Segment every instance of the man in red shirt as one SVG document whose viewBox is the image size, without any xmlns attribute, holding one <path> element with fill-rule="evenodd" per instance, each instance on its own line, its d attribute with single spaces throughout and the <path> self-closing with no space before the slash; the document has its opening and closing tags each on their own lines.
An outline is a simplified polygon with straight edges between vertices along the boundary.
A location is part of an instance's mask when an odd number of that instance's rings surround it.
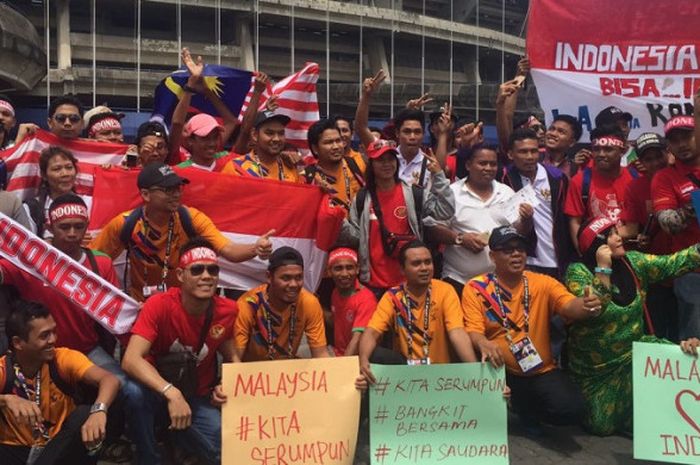
<svg viewBox="0 0 700 465">
<path fill-rule="evenodd" d="M 86 355 L 96 364 L 116 374 L 124 382 L 125 377 L 116 361 L 101 347 L 96 322 L 82 308 L 71 301 L 54 288 L 46 285 L 39 279 L 4 260 L 0 260 L 0 283 L 17 287 L 22 298 L 38 302 L 49 308 L 57 326 L 57 345 L 79 351 Z M 119 288 L 119 284 L 110 258 L 101 252 L 82 247 L 81 244 L 86 233 L 88 224 L 88 210 L 83 200 L 75 194 L 69 193 L 55 198 L 49 209 L 49 229 L 53 236 L 52 245 L 91 271 Z"/>
<path fill-rule="evenodd" d="M 595 128 L 591 133 L 591 141 L 594 163 L 592 168 L 584 168 L 572 178 L 565 202 L 564 212 L 569 218 L 570 233 L 574 244 L 578 249 L 577 235 L 582 223 L 591 218 L 602 216 L 606 216 L 616 223 L 620 221 L 620 216 L 624 207 L 624 194 L 628 184 L 633 178 L 629 171 L 622 168 L 620 162 L 625 147 L 624 134 L 617 128 L 609 127 Z"/>
<path fill-rule="evenodd" d="M 360 338 L 376 307 L 377 301 L 372 292 L 358 282 L 358 259 L 356 251 L 349 248 L 339 247 L 330 252 L 328 262 L 329 271 L 335 285 L 331 297 L 331 311 L 333 316 L 334 332 L 334 349 L 337 356 L 348 355 L 356 355 L 358 351 Z"/>
<path fill-rule="evenodd" d="M 631 246 L 643 252 L 659 255 L 672 253 L 672 236 L 662 229 L 653 213 L 651 182 L 658 172 L 668 166 L 669 159 L 666 141 L 660 135 L 653 133 L 645 133 L 640 135 L 635 144 L 637 156 L 645 171 L 645 175 L 632 180 L 628 186 L 624 199 L 625 208 L 621 217 L 623 225 L 619 230 L 625 240 Z M 652 319 L 654 335 L 677 341 L 677 322 L 676 299 L 671 285 L 672 281 L 650 285 L 646 297 L 646 304 Z"/>
<path fill-rule="evenodd" d="M 177 441 L 208 462 L 219 463 L 221 444 L 221 416 L 219 407 L 227 400 L 217 380 L 217 351 L 221 354 L 225 363 L 233 360 L 233 327 L 238 312 L 235 302 L 216 295 L 219 272 L 218 257 L 211 244 L 201 238 L 194 238 L 182 247 L 176 273 L 181 286 L 153 296 L 146 301 L 132 329 L 132 335 L 122 362 L 125 373 L 149 390 L 141 408 L 140 423 L 132 427 L 132 435 L 139 438 L 144 447 L 137 448 L 138 464 L 161 464 L 153 430 L 155 415 L 166 405 L 170 421 L 170 428 L 182 436 Z M 185 385 L 177 380 L 166 380 L 156 367 L 166 354 L 189 352 L 196 362 L 196 372 L 186 378 L 196 377 L 196 386 L 191 393 L 183 392 Z"/>
<path fill-rule="evenodd" d="M 691 194 L 700 187 L 700 154 L 697 150 L 695 136 L 695 121 L 700 115 L 700 98 L 695 97 L 695 117 L 685 116 L 675 116 L 664 126 L 665 133 L 670 149 L 676 160 L 675 164 L 659 171 L 653 178 L 651 188 L 654 193 L 653 208 L 662 229 L 672 235 L 671 252 L 676 252 L 700 241 L 700 228 L 692 204 Z M 674 280 L 674 291 L 678 300 L 679 328 L 678 338 L 683 339 L 700 336 L 700 273 L 692 272 Z"/>
</svg>

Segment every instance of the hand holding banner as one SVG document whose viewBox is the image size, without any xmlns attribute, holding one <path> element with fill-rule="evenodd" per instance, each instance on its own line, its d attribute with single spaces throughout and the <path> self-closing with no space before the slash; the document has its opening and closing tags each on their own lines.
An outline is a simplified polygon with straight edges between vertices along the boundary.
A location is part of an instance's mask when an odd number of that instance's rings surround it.
<svg viewBox="0 0 700 465">
<path fill-rule="evenodd" d="M 128 332 L 136 319 L 139 308 L 138 303 L 98 275 L 87 269 L 62 252 L 33 234 L 21 225 L 0 212 L 0 255 L 11 263 L 57 290 L 113 334 L 124 334 Z"/>
<path fill-rule="evenodd" d="M 222 464 L 241 463 L 263 465 L 303 463 L 312 463 L 328 465 L 351 465 L 354 457 L 359 417 L 360 395 L 354 385 L 359 369 L 358 357 L 340 357 L 336 358 L 312 359 L 223 364 L 223 389 L 229 401 L 222 407 Z"/>
<path fill-rule="evenodd" d="M 370 421 L 371 441 L 370 454 L 374 465 L 432 464 L 437 463 L 451 465 L 473 462 L 482 465 L 508 464 L 508 450 L 506 404 L 503 394 L 505 383 L 504 369 L 494 370 L 488 365 L 476 363 L 461 363 L 412 366 L 371 365 L 377 382 L 370 389 Z"/>
</svg>

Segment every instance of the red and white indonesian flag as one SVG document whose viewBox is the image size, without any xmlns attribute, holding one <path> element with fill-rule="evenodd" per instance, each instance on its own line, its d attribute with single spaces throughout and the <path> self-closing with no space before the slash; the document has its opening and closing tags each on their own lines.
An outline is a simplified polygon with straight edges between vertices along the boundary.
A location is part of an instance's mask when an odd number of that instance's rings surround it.
<svg viewBox="0 0 700 465">
<path fill-rule="evenodd" d="M 693 95 L 700 86 L 700 3 L 696 0 L 641 0 L 635 1 L 585 0 L 531 0 L 527 38 L 527 50 L 541 105 L 549 122 L 557 114 L 569 114 L 579 118 L 586 132 L 593 128 L 595 116 L 604 108 L 613 105 L 633 115 L 631 138 L 647 131 L 662 133 L 664 124 L 673 114 L 692 114 Z"/>
<path fill-rule="evenodd" d="M 330 207 L 327 196 L 316 187 L 276 181 L 213 173 L 195 169 L 176 169 L 180 175 L 190 180 L 183 193 L 182 202 L 185 206 L 197 208 L 209 216 L 220 231 L 228 238 L 238 243 L 252 243 L 271 229 L 277 230 L 272 238 L 273 249 L 285 245 L 293 247 L 303 255 L 305 264 L 305 288 L 315 291 L 324 270 L 327 251 L 335 241 L 345 214 L 344 209 Z M 96 169 L 90 230 L 98 230 L 116 215 L 139 205 L 141 200 L 136 185 L 137 172 L 132 171 Z M 219 285 L 230 288 L 247 289 L 257 286 L 266 280 L 267 262 L 256 258 L 247 262 L 234 264 L 221 259 L 222 272 Z"/>
<path fill-rule="evenodd" d="M 283 79 L 262 94 L 260 100 L 260 109 L 264 106 L 267 99 L 272 95 L 278 95 L 279 108 L 274 113 L 287 115 L 291 120 L 286 129 L 286 141 L 303 150 L 308 150 L 307 135 L 308 128 L 320 118 L 317 96 L 316 86 L 319 76 L 319 65 L 315 63 L 306 63 L 303 69 Z M 241 109 L 239 119 L 244 114 L 253 92 L 253 85 L 250 90 Z"/>
<path fill-rule="evenodd" d="M 72 140 L 62 139 L 47 131 L 40 130 L 35 134 L 26 138 L 20 143 L 10 148 L 0 152 L 0 158 L 4 159 L 7 165 L 8 173 L 8 184 L 7 191 L 11 191 L 24 200 L 35 196 L 41 181 L 39 166 L 39 157 L 42 150 L 55 145 L 60 146 L 72 152 L 79 162 L 79 170 L 76 182 L 76 193 L 83 195 L 91 195 L 93 184 L 93 172 L 95 167 L 107 164 L 117 165 L 121 162 L 128 149 L 128 145 L 97 142 L 85 139 Z"/>
</svg>

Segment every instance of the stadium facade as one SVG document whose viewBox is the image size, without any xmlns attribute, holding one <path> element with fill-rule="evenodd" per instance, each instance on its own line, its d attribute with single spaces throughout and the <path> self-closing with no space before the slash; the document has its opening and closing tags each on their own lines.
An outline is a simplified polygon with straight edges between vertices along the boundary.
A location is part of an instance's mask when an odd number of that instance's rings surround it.
<svg viewBox="0 0 700 465">
<path fill-rule="evenodd" d="M 183 45 L 209 62 L 251 70 L 259 68 L 278 80 L 312 60 L 320 64 L 318 95 L 321 114 L 353 114 L 361 79 L 383 68 L 390 78 L 372 104 L 373 117 L 386 118 L 412 98 L 429 91 L 438 102 L 451 101 L 459 115 L 493 122 L 493 104 L 499 82 L 512 76 L 519 58 L 524 54 L 528 0 L 188 0 L 29 0 L 0 2 L 0 92 L 9 92 L 21 106 L 44 107 L 48 97 L 75 92 L 87 103 L 105 103 L 123 110 L 148 112 L 153 104 L 153 90 L 162 77 L 180 65 L 179 51 Z M 536 105 L 535 89 L 529 88 L 521 102 L 522 109 Z"/>
</svg>

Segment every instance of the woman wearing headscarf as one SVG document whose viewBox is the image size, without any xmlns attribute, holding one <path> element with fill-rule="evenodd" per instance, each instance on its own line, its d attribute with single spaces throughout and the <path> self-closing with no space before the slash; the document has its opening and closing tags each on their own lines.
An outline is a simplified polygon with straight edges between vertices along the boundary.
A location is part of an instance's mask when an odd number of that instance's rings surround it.
<svg viewBox="0 0 700 465">
<path fill-rule="evenodd" d="M 581 261 L 570 265 L 566 273 L 565 282 L 572 293 L 579 296 L 595 291 L 601 298 L 603 309 L 599 317 L 572 324 L 569 328 L 568 350 L 568 367 L 573 380 L 581 387 L 588 407 L 584 424 L 591 433 L 602 435 L 632 431 L 632 342 L 672 344 L 667 340 L 644 334 L 645 301 L 647 288 L 651 284 L 681 275 L 700 267 L 700 252 L 697 245 L 670 255 L 652 255 L 626 250 L 614 222 L 604 217 L 599 217 L 582 226 L 577 234 L 582 255 Z M 700 340 L 693 338 L 680 342 L 683 353 L 696 354 Z"/>
</svg>

